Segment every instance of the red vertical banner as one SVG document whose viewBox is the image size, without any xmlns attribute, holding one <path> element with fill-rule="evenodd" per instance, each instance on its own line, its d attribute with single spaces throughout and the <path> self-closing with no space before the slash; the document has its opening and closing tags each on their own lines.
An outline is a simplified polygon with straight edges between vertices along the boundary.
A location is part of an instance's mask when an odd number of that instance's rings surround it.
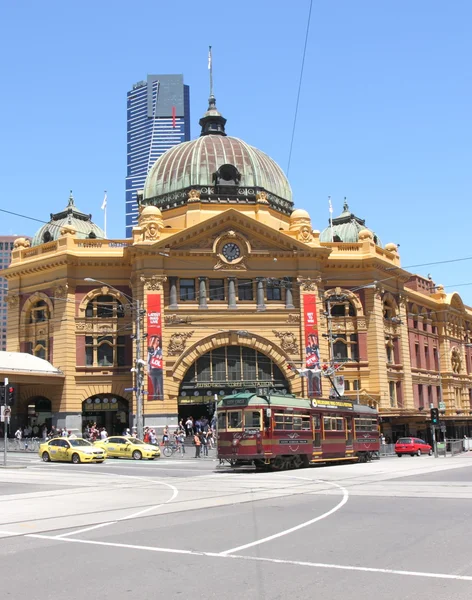
<svg viewBox="0 0 472 600">
<path fill-rule="evenodd" d="M 163 364 L 162 341 L 162 325 L 161 294 L 149 294 L 147 297 L 147 328 L 148 356 L 147 360 L 148 370 L 148 401 L 160 400 L 164 400 L 163 387 Z"/>
<path fill-rule="evenodd" d="M 309 397 L 321 397 L 322 393 L 321 384 L 319 341 L 316 304 L 317 300 L 316 295 L 312 294 L 306 294 L 303 296 L 304 308 L 305 349 L 305 365 L 307 370 L 308 394 Z"/>
<path fill-rule="evenodd" d="M 176 124 L 176 107 L 174 106 L 172 106 L 172 126 L 175 130 Z"/>
</svg>

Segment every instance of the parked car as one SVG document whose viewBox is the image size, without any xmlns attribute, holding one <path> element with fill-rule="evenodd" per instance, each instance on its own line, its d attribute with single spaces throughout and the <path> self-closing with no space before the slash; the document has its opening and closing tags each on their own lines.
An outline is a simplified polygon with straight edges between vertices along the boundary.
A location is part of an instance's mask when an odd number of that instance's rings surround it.
<svg viewBox="0 0 472 600">
<path fill-rule="evenodd" d="M 431 456 L 433 452 L 432 447 L 423 440 L 419 438 L 411 437 L 404 437 L 398 439 L 395 445 L 395 452 L 399 458 L 405 454 L 409 454 L 412 456 L 420 456 L 425 453 Z"/>
<path fill-rule="evenodd" d="M 107 457 L 116 458 L 131 458 L 135 460 L 147 459 L 152 460 L 160 456 L 160 449 L 156 446 L 148 444 L 136 438 L 121 436 L 115 436 L 93 442 L 95 446 L 102 448 L 106 451 Z"/>
<path fill-rule="evenodd" d="M 106 451 L 102 448 L 95 448 L 91 443 L 84 439 L 80 438 L 54 438 L 39 445 L 39 455 L 44 462 L 57 461 L 62 461 L 71 462 L 75 464 L 92 462 L 101 463 L 106 459 Z"/>
</svg>

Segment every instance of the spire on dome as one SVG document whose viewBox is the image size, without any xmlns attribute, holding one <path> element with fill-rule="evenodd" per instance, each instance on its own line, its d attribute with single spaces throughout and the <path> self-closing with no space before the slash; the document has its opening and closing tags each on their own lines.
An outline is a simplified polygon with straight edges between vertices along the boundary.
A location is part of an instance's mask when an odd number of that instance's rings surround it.
<svg viewBox="0 0 472 600">
<path fill-rule="evenodd" d="M 68 206 L 74 206 L 74 200 L 72 190 L 70 190 L 70 195 L 68 201 Z"/>
<path fill-rule="evenodd" d="M 208 64 L 210 83 L 210 88 L 209 105 L 207 111 L 200 120 L 199 123 L 202 128 L 200 136 L 209 135 L 219 135 L 226 136 L 225 128 L 226 120 L 219 112 L 216 106 L 216 101 L 213 91 L 212 51 L 211 47 L 209 45 Z"/>
</svg>

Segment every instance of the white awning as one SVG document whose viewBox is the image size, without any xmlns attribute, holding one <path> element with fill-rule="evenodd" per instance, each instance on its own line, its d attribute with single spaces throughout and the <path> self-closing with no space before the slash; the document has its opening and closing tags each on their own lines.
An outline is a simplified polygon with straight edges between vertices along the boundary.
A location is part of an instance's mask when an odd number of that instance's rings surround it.
<svg viewBox="0 0 472 600">
<path fill-rule="evenodd" d="M 45 360 L 27 353 L 0 351 L 0 373 L 5 375 L 18 373 L 19 374 L 25 374 L 54 376 L 64 377 L 63 372 L 55 367 L 49 362 Z"/>
</svg>

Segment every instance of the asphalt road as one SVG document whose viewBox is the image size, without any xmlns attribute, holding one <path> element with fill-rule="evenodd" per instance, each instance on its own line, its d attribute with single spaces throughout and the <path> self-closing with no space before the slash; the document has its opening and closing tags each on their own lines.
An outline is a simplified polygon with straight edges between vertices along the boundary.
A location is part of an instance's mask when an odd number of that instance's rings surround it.
<svg viewBox="0 0 472 600">
<path fill-rule="evenodd" d="M 9 456 L 10 465 L 27 468 L 0 470 L 0 563 L 5 574 L 2 585 L 3 597 L 47 599 L 65 595 L 72 599 L 183 598 L 307 599 L 312 597 L 349 600 L 385 597 L 420 600 L 468 600 L 472 595 L 472 553 L 470 549 L 470 524 L 472 517 L 472 452 L 456 458 L 411 457 L 386 459 L 367 464 L 334 466 L 275 473 L 233 472 L 220 466 L 212 457 L 203 460 L 175 457 L 152 462 L 108 461 L 101 465 L 43 464 L 33 455 Z"/>
</svg>

